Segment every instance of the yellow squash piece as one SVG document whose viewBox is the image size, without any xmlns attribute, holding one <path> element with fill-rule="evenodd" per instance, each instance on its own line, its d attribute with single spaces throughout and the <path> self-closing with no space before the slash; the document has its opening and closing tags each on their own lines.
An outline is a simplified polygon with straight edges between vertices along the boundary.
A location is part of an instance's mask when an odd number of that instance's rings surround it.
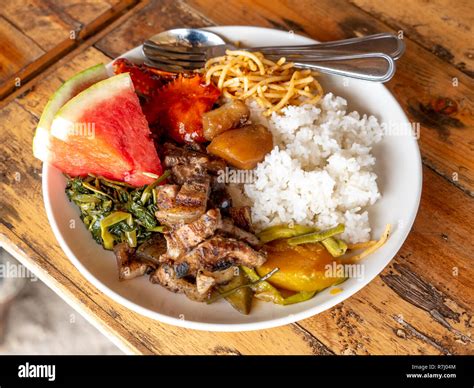
<svg viewBox="0 0 474 388">
<path fill-rule="evenodd" d="M 345 278 L 333 276 L 327 265 L 333 267 L 333 263 L 340 264 L 339 260 L 335 258 L 319 243 L 304 244 L 293 246 L 288 245 L 286 240 L 277 240 L 266 245 L 266 249 L 268 253 L 268 259 L 263 265 L 257 268 L 258 275 L 264 276 L 275 268 L 281 269 L 271 277 L 268 282 L 279 288 L 297 292 L 304 291 L 308 292 L 313 291 L 320 291 L 332 285 L 337 284 L 345 280 Z M 338 275 L 337 271 L 334 275 Z"/>
</svg>

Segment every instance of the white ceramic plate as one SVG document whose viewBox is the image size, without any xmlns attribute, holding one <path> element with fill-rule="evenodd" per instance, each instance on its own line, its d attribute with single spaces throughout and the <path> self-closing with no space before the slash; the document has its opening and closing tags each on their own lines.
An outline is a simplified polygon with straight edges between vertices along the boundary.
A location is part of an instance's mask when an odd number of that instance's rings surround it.
<svg viewBox="0 0 474 388">
<path fill-rule="evenodd" d="M 44 199 L 47 215 L 57 240 L 69 259 L 91 283 L 115 301 L 141 314 L 166 323 L 189 328 L 213 331 L 242 331 L 269 328 L 294 322 L 317 314 L 343 301 L 361 289 L 380 273 L 396 254 L 405 240 L 415 219 L 419 204 L 422 182 L 422 173 L 420 155 L 416 139 L 412 136 L 398 136 L 390 135 L 374 148 L 373 152 L 377 159 L 376 169 L 379 187 L 383 196 L 376 204 L 369 209 L 373 237 L 379 237 L 387 223 L 393 224 L 393 232 L 388 242 L 374 254 L 363 261 L 365 265 L 363 279 L 348 279 L 341 287 L 343 291 L 332 296 L 328 289 L 318 294 L 312 299 L 303 303 L 283 307 L 269 303 L 256 302 L 250 315 L 244 316 L 237 312 L 224 301 L 209 305 L 191 301 L 184 296 L 172 293 L 161 287 L 150 283 L 147 276 L 129 281 L 119 282 L 114 254 L 104 250 L 92 238 L 80 220 L 78 208 L 69 202 L 64 192 L 66 181 L 62 174 L 53 167 L 43 166 L 43 181 Z M 323 76 L 322 83 L 326 92 L 331 91 L 347 99 L 349 103 L 349 109 L 375 115 L 379 120 L 392 126 L 409 124 L 406 116 L 390 92 L 381 84 L 352 80 L 346 86 L 340 77 Z M 230 40 L 237 40 L 248 46 L 259 46 L 315 43 L 311 39 L 281 31 L 263 28 L 226 26 L 208 29 Z M 140 48 L 135 48 L 122 56 L 136 60 L 143 59 Z M 76 228 L 71 228 L 73 219 Z"/>
</svg>

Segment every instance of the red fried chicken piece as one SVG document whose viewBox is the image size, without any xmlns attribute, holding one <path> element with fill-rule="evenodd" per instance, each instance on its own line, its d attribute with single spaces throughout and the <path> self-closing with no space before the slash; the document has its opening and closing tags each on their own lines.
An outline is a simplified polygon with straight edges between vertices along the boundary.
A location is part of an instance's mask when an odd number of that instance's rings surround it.
<svg viewBox="0 0 474 388">
<path fill-rule="evenodd" d="M 197 74 L 190 77 L 181 75 L 173 81 L 162 87 L 143 105 L 143 111 L 148 121 L 151 125 L 159 127 L 167 132 L 175 140 L 180 143 L 191 142 L 204 142 L 202 123 L 202 117 L 205 112 L 209 111 L 220 96 L 220 90 L 212 84 L 206 85 L 202 76 Z"/>
<path fill-rule="evenodd" d="M 132 80 L 136 93 L 142 97 L 149 98 L 161 87 L 177 77 L 177 73 L 171 73 L 154 69 L 144 65 L 138 65 L 124 58 L 118 58 L 113 65 L 115 74 L 125 73 L 128 72 Z"/>
</svg>

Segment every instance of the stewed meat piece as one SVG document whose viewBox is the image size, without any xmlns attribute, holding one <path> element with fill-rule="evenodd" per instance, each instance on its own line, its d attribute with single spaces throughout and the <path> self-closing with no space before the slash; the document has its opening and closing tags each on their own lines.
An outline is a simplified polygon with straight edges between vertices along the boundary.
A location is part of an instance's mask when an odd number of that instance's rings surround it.
<svg viewBox="0 0 474 388">
<path fill-rule="evenodd" d="M 250 111 L 246 104 L 240 100 L 235 99 L 228 102 L 216 109 L 211 110 L 203 114 L 202 120 L 204 136 L 206 140 L 211 140 L 219 134 L 232 128 L 236 128 L 244 124 L 248 119 L 250 115 Z"/>
</svg>

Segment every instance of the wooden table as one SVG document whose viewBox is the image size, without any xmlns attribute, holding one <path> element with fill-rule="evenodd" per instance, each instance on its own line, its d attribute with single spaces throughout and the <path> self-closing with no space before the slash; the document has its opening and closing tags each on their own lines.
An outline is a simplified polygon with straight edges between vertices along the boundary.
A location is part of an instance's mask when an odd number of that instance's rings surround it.
<svg viewBox="0 0 474 388">
<path fill-rule="evenodd" d="M 320 0 L 316 1 L 240 0 L 213 1 L 207 0 L 160 0 L 150 1 L 94 0 L 82 1 L 19 0 L 2 5 L 0 20 L 0 95 L 5 97 L 0 106 L 1 181 L 0 206 L 0 244 L 34 272 L 63 298 L 128 352 L 146 354 L 473 354 L 472 326 L 474 226 L 474 116 L 474 52 L 472 46 L 473 11 L 471 2 L 388 0 Z M 198 27 L 213 25 L 254 25 L 289 30 L 325 41 L 387 31 L 402 32 L 407 45 L 406 55 L 399 61 L 397 75 L 387 84 L 413 122 L 421 123 L 420 145 L 423 157 L 424 184 L 420 210 L 412 231 L 403 247 L 383 273 L 357 294 L 326 312 L 291 325 L 264 331 L 236 333 L 205 333 L 168 326 L 141 316 L 121 306 L 105 296 L 84 279 L 59 248 L 46 219 L 41 193 L 41 165 L 31 154 L 32 137 L 40 114 L 48 98 L 61 82 L 80 70 L 100 62 L 106 63 L 119 54 L 141 43 L 143 39 L 161 30 L 182 26 Z"/>
</svg>

